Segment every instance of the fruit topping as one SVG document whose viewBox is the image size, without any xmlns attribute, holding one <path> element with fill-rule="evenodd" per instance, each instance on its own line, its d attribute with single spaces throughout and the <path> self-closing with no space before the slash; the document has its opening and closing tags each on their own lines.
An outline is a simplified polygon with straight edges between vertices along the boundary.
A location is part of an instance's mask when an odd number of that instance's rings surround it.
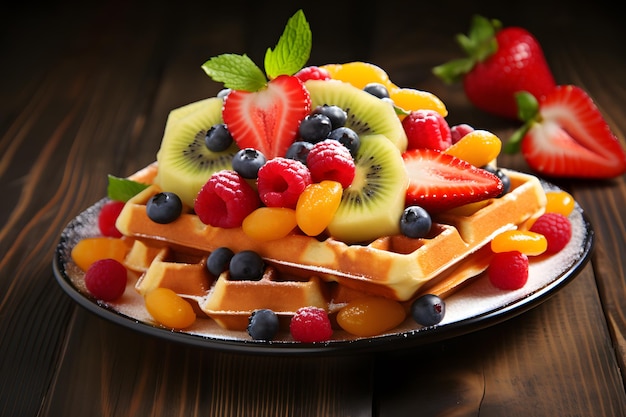
<svg viewBox="0 0 626 417">
<path fill-rule="evenodd" d="M 152 317 L 160 324 L 168 328 L 179 330 L 184 329 L 192 325 L 196 319 L 196 315 L 191 304 L 169 288 L 159 287 L 149 292 L 144 297 L 146 308 Z"/>
<path fill-rule="evenodd" d="M 291 144 L 288 149 L 285 156 L 287 158 L 296 160 L 306 164 L 306 160 L 310 151 L 314 145 L 313 143 L 305 141 L 297 141 Z"/>
<path fill-rule="evenodd" d="M 249 318 L 249 323 L 247 327 L 247 331 L 251 338 L 255 340 L 271 341 L 275 337 L 279 329 L 279 322 L 278 317 L 275 312 L 269 309 L 257 309 L 259 310 L 254 310 Z"/>
<path fill-rule="evenodd" d="M 103 236 L 118 238 L 122 237 L 122 235 L 116 227 L 115 223 L 119 215 L 125 204 L 123 201 L 112 201 L 114 200 L 104 203 L 98 216 L 98 226 L 100 231 Z"/>
<path fill-rule="evenodd" d="M 555 86 L 555 82 L 540 45 L 535 37 L 525 29 L 518 27 L 503 27 L 500 21 L 487 19 L 481 16 L 474 16 L 468 35 L 461 34 L 457 36 L 458 42 L 467 55 L 465 58 L 457 59 L 433 68 L 433 72 L 446 83 L 452 83 L 462 80 L 466 97 L 478 108 L 491 114 L 517 120 L 518 110 L 514 95 L 520 91 L 526 91 L 538 98 L 550 92 Z"/>
<path fill-rule="evenodd" d="M 521 153 L 530 167 L 541 174 L 556 177 L 595 178 L 610 178 L 619 176 L 626 172 L 626 152 L 589 95 L 581 88 L 571 85 L 557 87 L 537 100 L 525 91 L 517 95 L 520 113 L 525 124 L 511 137 L 504 150 L 508 153 L 514 153 L 521 149 Z"/>
<path fill-rule="evenodd" d="M 529 272 L 529 261 L 527 255 L 517 251 L 494 253 L 487 271 L 490 282 L 497 288 L 504 290 L 514 290 L 522 288 L 527 283 Z"/>
<path fill-rule="evenodd" d="M 332 79 L 343 81 L 349 83 L 359 89 L 363 89 L 367 84 L 374 83 L 380 83 L 391 89 L 396 86 L 390 80 L 388 74 L 381 68 L 374 64 L 365 62 L 355 61 L 350 63 L 325 65 L 321 67 L 328 71 Z"/>
<path fill-rule="evenodd" d="M 262 278 L 265 268 L 265 262 L 258 253 L 251 250 L 243 250 L 245 251 L 238 252 L 234 254 L 229 263 L 229 278 L 232 280 L 242 280 L 257 281 Z"/>
<path fill-rule="evenodd" d="M 149 218 L 156 223 L 165 224 L 170 223 L 178 218 L 182 214 L 183 208 L 182 200 L 173 192 L 162 192 L 155 195 L 148 200 L 146 207 L 146 211 Z"/>
<path fill-rule="evenodd" d="M 259 150 L 252 148 L 245 148 L 237 151 L 232 160 L 232 169 L 244 178 L 247 179 L 256 179 L 258 175 L 258 172 L 263 165 L 267 162 L 267 158 Z"/>
<path fill-rule="evenodd" d="M 305 343 L 311 343 L 327 341 L 331 338 L 333 332 L 328 314 L 324 309 L 317 307 L 302 307 L 297 310 L 290 322 L 290 333 L 294 340 Z"/>
<path fill-rule="evenodd" d="M 503 232 L 495 237 L 491 242 L 491 250 L 495 253 L 514 251 L 518 251 L 528 256 L 536 256 L 544 253 L 547 249 L 547 239 L 541 234 L 529 231 L 517 230 L 511 230 Z"/>
<path fill-rule="evenodd" d="M 423 326 L 433 326 L 440 323 L 443 319 L 445 315 L 445 303 L 439 296 L 432 294 L 425 294 L 412 301 L 410 308 L 410 312 L 412 317 L 415 322 Z"/>
<path fill-rule="evenodd" d="M 313 182 L 320 182 L 324 180 L 338 181 L 343 188 L 347 188 L 352 182 L 355 176 L 355 165 L 354 160 L 349 150 L 338 141 L 331 139 L 327 139 L 315 144 L 309 152 L 306 163 L 310 172 Z"/>
<path fill-rule="evenodd" d="M 404 162 L 409 179 L 409 184 L 406 194 L 406 205 L 419 205 L 432 214 L 470 203 L 497 196 L 502 192 L 503 187 L 502 182 L 498 177 L 459 158 L 431 149 L 412 149 L 403 154 Z"/>
<path fill-rule="evenodd" d="M 329 132 L 328 138 L 337 141 L 347 148 L 352 156 L 355 157 L 358 151 L 360 144 L 360 138 L 356 132 L 350 128 L 345 126 L 341 126 Z"/>
<path fill-rule="evenodd" d="M 312 173 L 306 165 L 299 161 L 287 158 L 278 157 L 270 160 L 261 167 L 258 172 L 257 187 L 261 201 L 268 207 L 283 207 L 294 209 L 300 195 L 308 185 L 312 183 Z"/>
<path fill-rule="evenodd" d="M 303 140 L 314 143 L 324 140 L 328 135 L 332 129 L 332 124 L 330 118 L 323 114 L 319 113 L 313 113 L 306 116 L 301 122 L 299 128 L 299 137 Z"/>
<path fill-rule="evenodd" d="M 385 99 L 390 98 L 389 92 L 386 86 L 384 84 L 373 82 L 365 85 L 363 88 L 364 91 L 380 99 Z"/>
<path fill-rule="evenodd" d="M 547 191 L 546 194 L 547 202 L 545 210 L 547 212 L 559 213 L 565 216 L 569 216 L 573 210 L 575 206 L 575 201 L 571 194 L 567 192 L 562 190 L 556 191 Z"/>
<path fill-rule="evenodd" d="M 88 291 L 96 298 L 103 301 L 112 301 L 117 299 L 122 296 L 125 290 L 127 281 L 127 271 L 125 266 L 117 260 L 109 258 L 105 258 L 96 261 L 90 265 L 85 274 L 85 284 Z"/>
<path fill-rule="evenodd" d="M 345 110 L 338 106 L 325 104 L 316 107 L 312 110 L 311 114 L 321 114 L 329 118 L 331 122 L 331 130 L 336 129 L 345 125 L 347 121 L 347 114 Z"/>
<path fill-rule="evenodd" d="M 400 229 L 403 235 L 412 238 L 421 238 L 427 236 L 432 226 L 432 220 L 429 213 L 421 207 L 412 205 L 406 208 L 404 211 L 400 220 Z"/>
<path fill-rule="evenodd" d="M 326 69 L 315 66 L 308 66 L 303 68 L 296 72 L 295 76 L 303 82 L 310 80 L 327 80 L 331 78 L 330 73 Z"/>
<path fill-rule="evenodd" d="M 342 307 L 337 314 L 337 322 L 341 328 L 351 334 L 362 337 L 369 337 L 381 334 L 394 328 L 404 321 L 406 317 L 406 312 L 403 306 L 397 301 L 381 297 L 370 296 L 366 297 L 358 298 L 349 302 L 346 306 Z"/>
<path fill-rule="evenodd" d="M 278 239 L 287 236 L 297 225 L 295 209 L 283 207 L 259 207 L 251 213 L 243 220 L 242 229 L 245 234 L 256 240 L 263 241 L 268 241 Z"/>
<path fill-rule="evenodd" d="M 328 231 L 331 236 L 346 243 L 353 243 L 370 241 L 381 236 L 391 236 L 399 233 L 399 220 L 404 209 L 404 195 L 408 184 L 407 173 L 403 163 L 401 154 L 392 142 L 382 135 L 362 136 L 362 142 L 355 160 L 356 169 L 354 179 L 349 187 L 345 188 L 340 204 L 328 227 Z"/>
<path fill-rule="evenodd" d="M 474 130 L 474 128 L 468 124 L 464 123 L 454 125 L 450 127 L 451 132 L 452 144 L 454 144 L 467 134 Z"/>
<path fill-rule="evenodd" d="M 72 248 L 71 257 L 77 266 L 83 271 L 87 271 L 92 264 L 99 260 L 109 258 L 115 259 L 119 262 L 123 262 L 129 249 L 128 246 L 122 239 L 109 237 L 102 237 L 98 237 L 86 238 L 82 239 Z"/>
<path fill-rule="evenodd" d="M 402 125 L 406 133 L 408 140 L 407 149 L 424 148 L 434 149 L 442 151 L 447 149 L 452 145 L 451 132 L 448 123 L 441 114 L 433 110 L 417 110 L 409 113 L 402 121 Z"/>
<path fill-rule="evenodd" d="M 510 191 L 511 187 L 511 180 L 507 174 L 501 169 L 490 165 L 484 165 L 482 168 L 494 174 L 501 180 L 503 185 L 503 189 L 501 193 L 496 197 L 501 197 Z"/>
<path fill-rule="evenodd" d="M 195 201 L 194 208 L 195 212 L 203 223 L 211 226 L 229 228 L 241 226 L 243 219 L 261 205 L 257 191 L 250 186 L 243 177 L 231 170 L 223 170 L 213 174 L 199 192 Z"/>
<path fill-rule="evenodd" d="M 226 247 L 219 247 L 211 252 L 208 256 L 206 263 L 207 269 L 214 277 L 218 277 L 222 273 L 228 270 L 231 258 L 234 256 L 234 252 L 230 248 Z"/>
<path fill-rule="evenodd" d="M 443 151 L 446 153 L 465 160 L 478 167 L 485 166 L 495 160 L 501 150 L 502 144 L 499 138 L 494 134 L 486 130 L 478 129 L 466 134 L 463 138 L 448 148 Z"/>
<path fill-rule="evenodd" d="M 298 200 L 296 208 L 296 219 L 298 227 L 307 235 L 312 236 L 316 236 L 322 233 L 327 227 L 334 216 L 341 202 L 343 189 L 342 185 L 337 181 L 324 180 L 319 183 L 315 183 L 308 186 L 301 195 Z"/>
<path fill-rule="evenodd" d="M 205 137 L 205 144 L 210 151 L 215 152 L 219 152 L 226 151 L 233 143 L 233 139 L 228 129 L 224 123 L 220 123 L 211 127 L 207 133 Z"/>
<path fill-rule="evenodd" d="M 547 240 L 547 246 L 546 253 L 551 254 L 558 252 L 564 248 L 570 240 L 572 234 L 571 223 L 568 217 L 558 213 L 543 213 L 533 224 L 529 230 L 543 235 Z"/>
</svg>

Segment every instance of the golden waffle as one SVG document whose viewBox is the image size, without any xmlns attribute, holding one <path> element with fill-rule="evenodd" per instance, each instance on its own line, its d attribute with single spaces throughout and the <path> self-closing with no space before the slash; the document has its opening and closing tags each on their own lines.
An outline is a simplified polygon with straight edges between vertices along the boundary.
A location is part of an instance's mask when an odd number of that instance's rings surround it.
<svg viewBox="0 0 626 417">
<path fill-rule="evenodd" d="M 150 197 L 159 191 L 158 186 L 152 185 L 127 203 L 117 221 L 117 227 L 125 235 L 148 242 L 152 245 L 166 244 L 175 250 L 196 251 L 207 254 L 221 246 L 228 246 L 232 251 L 254 250 L 268 262 L 286 273 L 307 277 L 314 275 L 329 281 L 334 281 L 353 289 L 403 301 L 409 300 L 426 283 L 434 279 L 491 241 L 494 236 L 506 230 L 517 228 L 528 220 L 543 213 L 546 202 L 545 193 L 538 179 L 534 176 L 506 170 L 511 180 L 511 191 L 501 198 L 493 199 L 473 213 L 464 215 L 445 213 L 433 218 L 433 226 L 428 237 L 420 239 L 411 239 L 399 235 L 380 238 L 367 245 L 349 245 L 331 238 L 320 240 L 300 234 L 294 234 L 269 242 L 260 242 L 249 237 L 239 228 L 225 229 L 204 225 L 195 214 L 186 213 L 170 224 L 160 224 L 153 222 L 147 217 L 145 206 Z M 139 180 L 147 176 L 152 179 L 157 166 L 152 165 L 134 179 Z"/>
</svg>

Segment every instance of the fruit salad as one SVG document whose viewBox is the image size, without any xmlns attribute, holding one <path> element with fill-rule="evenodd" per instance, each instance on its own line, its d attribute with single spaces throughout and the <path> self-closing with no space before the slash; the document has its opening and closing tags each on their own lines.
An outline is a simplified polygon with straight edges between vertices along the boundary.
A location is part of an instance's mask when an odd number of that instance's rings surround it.
<svg viewBox="0 0 626 417">
<path fill-rule="evenodd" d="M 301 10 L 292 17 L 275 48 L 267 51 L 264 71 L 244 55 L 225 54 L 209 59 L 202 67 L 212 79 L 225 85 L 218 95 L 170 111 L 155 163 L 131 178 L 109 177 L 109 199 L 97 217 L 101 236 L 80 240 L 71 251 L 72 259 L 83 272 L 89 295 L 105 303 L 122 297 L 129 279 L 144 301 L 147 312 L 157 325 L 183 331 L 199 319 L 213 319 L 225 328 L 239 330 L 249 339 L 269 341 L 285 328 L 294 342 L 310 343 L 329 341 L 335 328 L 359 337 L 379 336 L 409 319 L 421 326 L 436 326 L 446 314 L 445 297 L 467 280 L 485 272 L 493 286 L 506 292 L 524 287 L 532 259 L 558 252 L 568 243 L 572 233 L 569 217 L 575 201 L 564 191 L 544 192 L 535 177 L 502 169 L 495 163 L 503 145 L 494 133 L 465 124 L 449 126 L 445 104 L 432 93 L 396 86 L 381 67 L 365 62 L 308 66 L 312 34 Z M 412 255 L 428 249 L 420 261 L 428 274 L 395 260 Z M 526 211 L 518 203 L 518 194 L 534 205 Z M 405 281 L 387 283 L 377 277 L 382 273 L 392 282 L 396 273 Z M 246 297 L 250 299 L 248 307 L 231 307 Z M 142 219 L 141 232 L 134 229 L 137 219 Z M 445 292 L 430 282 L 447 285 Z M 513 220 L 503 220 L 511 210 Z"/>
</svg>

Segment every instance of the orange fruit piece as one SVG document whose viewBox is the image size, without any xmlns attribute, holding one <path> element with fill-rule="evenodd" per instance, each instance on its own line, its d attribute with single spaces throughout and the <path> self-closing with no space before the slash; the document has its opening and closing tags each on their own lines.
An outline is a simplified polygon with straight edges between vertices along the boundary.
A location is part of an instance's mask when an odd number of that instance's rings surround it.
<svg viewBox="0 0 626 417">
<path fill-rule="evenodd" d="M 563 215 L 567 217 L 573 210 L 575 205 L 575 201 L 571 194 L 562 190 L 557 191 L 547 191 L 546 194 L 547 199 L 546 212 L 558 213 Z"/>
<path fill-rule="evenodd" d="M 71 258 L 81 270 L 86 271 L 96 261 L 102 259 L 111 258 L 123 263 L 130 248 L 124 240 L 119 238 L 105 237 L 94 237 L 80 240 L 71 251 Z"/>
<path fill-rule="evenodd" d="M 445 117 L 449 114 L 446 107 L 442 100 L 434 94 L 429 92 L 410 88 L 397 88 L 390 91 L 390 97 L 396 106 L 401 108 L 407 112 L 423 109 L 433 110 Z M 403 115 L 398 115 L 402 120 L 405 116 Z"/>
<path fill-rule="evenodd" d="M 500 153 L 502 145 L 501 140 L 494 134 L 488 131 L 477 129 L 467 134 L 457 142 L 444 151 L 446 153 L 467 161 L 475 166 L 480 167 L 484 166 L 495 159 Z"/>
<path fill-rule="evenodd" d="M 342 329 L 356 336 L 367 337 L 378 335 L 396 327 L 406 319 L 406 312 L 403 306 L 397 301 L 380 297 L 369 296 L 356 299 L 350 302 L 337 313 L 337 322 Z"/>
<path fill-rule="evenodd" d="M 286 236 L 297 226 L 296 217 L 296 213 L 293 209 L 281 207 L 259 207 L 243 219 L 242 228 L 244 233 L 256 240 L 267 241 L 278 239 Z"/>
<path fill-rule="evenodd" d="M 310 236 L 316 236 L 323 232 L 330 223 L 340 204 L 343 191 L 341 183 L 329 180 L 325 180 L 318 183 L 314 183 L 307 186 L 300 196 L 296 206 L 296 222 L 300 229 L 306 234 Z"/>
<path fill-rule="evenodd" d="M 389 91 L 398 87 L 390 81 L 388 74 L 381 68 L 374 64 L 360 61 L 355 61 L 342 64 L 331 64 L 320 66 L 328 71 L 332 79 L 340 80 L 351 84 L 359 89 L 363 89 L 367 84 L 375 82 L 385 85 Z"/>
<path fill-rule="evenodd" d="M 544 253 L 547 249 L 547 239 L 541 234 L 529 231 L 515 230 L 511 230 L 498 234 L 491 242 L 491 250 L 496 253 L 516 251 L 520 252 L 528 256 L 535 256 Z"/>
<path fill-rule="evenodd" d="M 146 294 L 144 298 L 146 307 L 151 316 L 159 323 L 164 326 L 173 329 L 184 329 L 194 323 L 196 316 L 192 306 L 188 301 L 184 299 L 171 289 L 163 287 L 159 287 Z"/>
</svg>

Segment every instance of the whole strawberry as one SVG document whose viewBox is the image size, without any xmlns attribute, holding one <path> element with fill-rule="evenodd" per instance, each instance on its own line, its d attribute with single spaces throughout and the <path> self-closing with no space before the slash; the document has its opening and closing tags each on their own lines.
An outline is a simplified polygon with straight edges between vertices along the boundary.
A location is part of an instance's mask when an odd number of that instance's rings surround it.
<svg viewBox="0 0 626 417">
<path fill-rule="evenodd" d="M 462 80 L 466 96 L 478 108 L 494 115 L 514 119 L 519 116 L 514 94 L 520 91 L 526 91 L 538 98 L 550 92 L 555 86 L 555 81 L 538 41 L 531 33 L 521 27 L 509 27 L 503 28 L 498 20 L 489 20 L 481 16 L 475 16 L 468 35 L 458 35 L 457 41 L 469 57 L 454 60 L 433 68 L 433 73 L 449 84 Z"/>
</svg>

